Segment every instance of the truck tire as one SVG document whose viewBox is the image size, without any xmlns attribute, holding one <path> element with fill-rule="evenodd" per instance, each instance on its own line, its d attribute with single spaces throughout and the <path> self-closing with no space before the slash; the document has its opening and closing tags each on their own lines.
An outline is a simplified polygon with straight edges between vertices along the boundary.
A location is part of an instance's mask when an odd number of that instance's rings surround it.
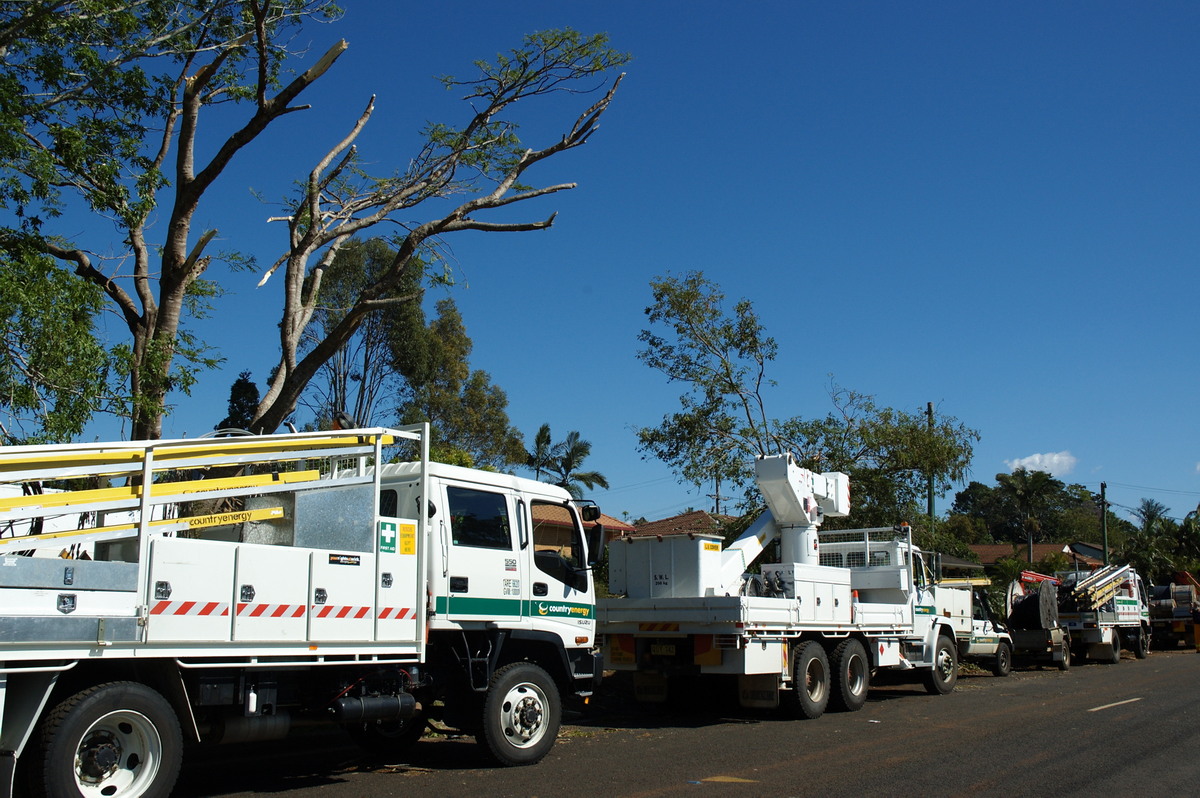
<svg viewBox="0 0 1200 798">
<path fill-rule="evenodd" d="M 41 723 L 28 774 L 32 794 L 41 797 L 92 795 L 119 798 L 169 798 L 177 779 L 182 761 L 183 738 L 178 720 L 169 703 L 158 693 L 145 685 L 134 682 L 111 682 L 90 687 L 67 698 L 51 710 Z"/>
<path fill-rule="evenodd" d="M 837 645 L 829 658 L 831 662 L 833 677 L 833 687 L 830 697 L 830 704 L 834 709 L 851 712 L 860 710 L 866 702 L 870 681 L 870 664 L 865 650 L 861 642 L 855 638 L 847 638 Z"/>
<path fill-rule="evenodd" d="M 792 716 L 802 719 L 815 719 L 823 714 L 830 700 L 830 668 L 825 649 L 816 641 L 805 641 L 796 645 L 792 651 L 792 689 L 783 693 L 784 706 Z"/>
<path fill-rule="evenodd" d="M 958 670 L 957 650 L 953 639 L 944 635 L 939 635 L 934 650 L 933 665 L 925 672 L 925 687 L 930 694 L 939 695 L 947 694 L 953 691 L 957 680 Z"/>
<path fill-rule="evenodd" d="M 1058 663 L 1058 667 L 1060 671 L 1065 671 L 1070 670 L 1073 653 L 1069 640 L 1065 639 L 1062 644 L 1061 659 Z"/>
<path fill-rule="evenodd" d="M 1147 658 L 1150 650 L 1150 638 L 1149 634 L 1145 628 L 1141 626 L 1134 650 L 1135 657 L 1139 659 L 1143 659 Z"/>
<path fill-rule="evenodd" d="M 1103 661 L 1107 664 L 1118 664 L 1120 659 L 1122 644 L 1121 644 L 1119 631 L 1117 627 L 1112 627 L 1111 654 Z"/>
<path fill-rule="evenodd" d="M 992 668 L 993 674 L 999 677 L 1006 677 L 1012 672 L 1013 658 L 1012 647 L 1006 642 L 1001 642 L 998 647 L 994 657 Z"/>
<path fill-rule="evenodd" d="M 360 723 L 347 725 L 346 730 L 353 741 L 365 752 L 373 756 L 386 757 L 402 753 L 411 747 L 423 737 L 427 723 L 423 713 L 419 713 L 413 717 L 400 720 Z"/>
<path fill-rule="evenodd" d="M 483 707 L 482 728 L 477 739 L 499 763 L 508 766 L 531 765 L 541 760 L 554 745 L 561 722 L 561 704 L 558 689 L 549 674 L 539 666 L 529 662 L 516 662 L 499 669 L 493 675 Z"/>
</svg>

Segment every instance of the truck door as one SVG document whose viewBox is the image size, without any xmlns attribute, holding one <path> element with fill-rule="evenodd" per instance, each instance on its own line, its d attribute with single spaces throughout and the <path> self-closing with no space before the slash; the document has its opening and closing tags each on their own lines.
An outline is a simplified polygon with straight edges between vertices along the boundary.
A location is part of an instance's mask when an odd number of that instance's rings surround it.
<svg viewBox="0 0 1200 798">
<path fill-rule="evenodd" d="M 585 636 L 593 639 L 595 616 L 590 570 L 586 570 L 581 527 L 576 513 L 570 507 L 550 502 L 533 500 L 529 503 L 532 531 L 533 565 L 529 577 L 531 584 L 531 614 L 539 626 L 556 631 L 570 644 L 579 643 L 574 638 Z"/>
<path fill-rule="evenodd" d="M 448 510 L 441 518 L 439 532 L 448 540 L 446 613 L 451 621 L 475 621 L 520 620 L 522 607 L 521 595 L 523 574 L 513 538 L 514 498 L 501 488 L 485 488 L 445 481 L 437 487 L 443 492 L 442 505 Z"/>
</svg>

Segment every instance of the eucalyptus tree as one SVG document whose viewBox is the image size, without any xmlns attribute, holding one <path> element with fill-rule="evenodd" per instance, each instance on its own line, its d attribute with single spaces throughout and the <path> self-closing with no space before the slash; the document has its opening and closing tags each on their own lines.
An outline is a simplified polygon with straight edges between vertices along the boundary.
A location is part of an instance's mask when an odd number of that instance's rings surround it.
<svg viewBox="0 0 1200 798">
<path fill-rule="evenodd" d="M 678 410 L 664 415 L 659 425 L 638 430 L 639 448 L 670 466 L 681 478 L 699 487 L 711 483 L 743 490 L 747 504 L 756 501 L 752 480 L 755 457 L 791 451 L 815 471 L 845 471 L 852 476 L 855 523 L 892 524 L 915 512 L 915 503 L 931 476 L 943 490 L 964 477 L 978 433 L 952 417 L 938 413 L 932 426 L 923 412 L 909 412 L 877 405 L 873 397 L 830 384 L 833 411 L 822 418 L 774 417 L 767 412 L 767 397 L 775 384 L 767 374 L 778 353 L 778 343 L 767 334 L 749 299 L 740 299 L 730 306 L 722 289 L 697 270 L 678 276 L 660 277 L 651 282 L 653 302 L 645 311 L 649 326 L 639 334 L 641 361 L 683 387 Z"/>
<path fill-rule="evenodd" d="M 125 405 L 134 438 L 158 438 L 170 391 L 187 390 L 217 359 L 187 324 L 220 301 L 224 287 L 208 270 L 215 261 L 233 269 L 256 268 L 256 258 L 236 251 L 212 251 L 219 229 L 201 225 L 219 210 L 218 187 L 238 184 L 237 163 L 265 151 L 281 120 L 309 109 L 301 100 L 307 89 L 330 73 L 350 44 L 333 40 L 319 57 L 303 62 L 288 48 L 299 25 L 337 20 L 338 8 L 327 0 L 32 0 L 0 6 L 0 202 L 11 213 L 0 232 L 0 247 L 12 260 L 49 255 L 70 275 L 98 289 L 120 319 L 128 338 L 108 347 L 112 357 L 109 373 L 125 380 Z M 252 421 L 256 429 L 272 430 L 291 414 L 309 381 L 350 340 L 370 313 L 411 299 L 401 290 L 407 274 L 425 270 L 445 274 L 437 256 L 443 236 L 464 231 L 501 232 L 547 230 L 555 215 L 512 216 L 513 206 L 576 187 L 568 182 L 537 185 L 528 173 L 535 165 L 587 143 L 613 98 L 621 77 L 608 81 L 605 75 L 628 60 L 601 36 L 554 30 L 531 33 L 512 51 L 475 64 L 473 76 L 441 79 L 466 103 L 461 123 L 427 125 L 422 147 L 396 170 L 373 174 L 354 144 L 374 113 L 375 101 L 364 96 L 363 111 L 335 134 L 315 125 L 307 135 L 328 140 L 327 152 L 300 175 L 299 190 L 273 220 L 282 223 L 282 241 L 259 284 L 277 274 L 284 286 L 279 328 L 279 359 Z M 323 275 L 347 241 L 380 225 L 401 231 L 392 241 L 397 253 L 321 338 L 306 343 L 305 335 L 321 301 Z M 516 108 L 548 95 L 601 90 L 545 145 L 529 147 L 518 138 Z M 108 224 L 116 231 L 107 240 L 93 230 Z M 80 225 L 79 214 L 91 215 L 100 225 Z"/>
<path fill-rule="evenodd" d="M 437 460 L 457 464 L 497 469 L 525 462 L 524 438 L 511 424 L 507 413 L 508 401 L 506 393 L 494 383 L 487 372 L 471 368 L 469 358 L 473 346 L 453 299 L 445 298 L 436 303 L 437 316 L 421 334 L 415 334 L 405 345 L 407 349 L 418 349 L 419 366 L 407 374 L 398 411 L 401 423 L 429 422 L 432 430 L 432 443 Z"/>
</svg>

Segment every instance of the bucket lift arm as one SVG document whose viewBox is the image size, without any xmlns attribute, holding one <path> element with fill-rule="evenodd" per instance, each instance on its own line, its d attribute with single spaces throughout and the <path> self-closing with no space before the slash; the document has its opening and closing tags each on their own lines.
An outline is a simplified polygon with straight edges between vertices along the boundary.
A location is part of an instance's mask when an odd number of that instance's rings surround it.
<svg viewBox="0 0 1200 798">
<path fill-rule="evenodd" d="M 786 563 L 817 564 L 819 552 L 817 529 L 825 517 L 843 517 L 849 515 L 849 476 L 840 472 L 816 473 L 800 467 L 793 456 L 789 453 L 758 458 L 755 465 L 756 481 L 768 507 L 755 522 L 726 549 L 722 573 L 724 583 L 729 586 L 740 581 L 742 575 L 770 543 L 777 539 L 781 539 L 781 560 Z"/>
</svg>

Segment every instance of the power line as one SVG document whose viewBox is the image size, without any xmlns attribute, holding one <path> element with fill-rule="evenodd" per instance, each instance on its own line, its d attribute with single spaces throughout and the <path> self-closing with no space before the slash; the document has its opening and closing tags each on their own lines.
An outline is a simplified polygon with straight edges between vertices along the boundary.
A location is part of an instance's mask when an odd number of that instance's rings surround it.
<svg viewBox="0 0 1200 798">
<path fill-rule="evenodd" d="M 1108 484 L 1119 487 L 1130 489 L 1141 490 L 1178 495 L 1191 495 L 1200 496 L 1200 491 L 1192 491 L 1149 487 L 1122 483 L 1109 482 Z"/>
</svg>

